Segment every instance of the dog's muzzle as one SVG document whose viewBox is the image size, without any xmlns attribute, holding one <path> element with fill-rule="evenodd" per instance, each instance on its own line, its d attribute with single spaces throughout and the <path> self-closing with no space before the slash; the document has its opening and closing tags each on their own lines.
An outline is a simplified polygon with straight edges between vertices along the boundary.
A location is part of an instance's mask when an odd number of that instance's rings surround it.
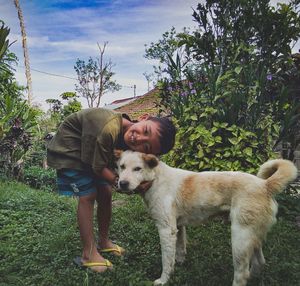
<svg viewBox="0 0 300 286">
<path fill-rule="evenodd" d="M 129 189 L 129 182 L 125 180 L 122 180 L 121 182 L 120 180 L 118 184 L 119 186 L 116 191 L 120 193 L 129 195 L 138 194 L 144 194 L 152 185 L 152 181 L 149 181 L 141 182 L 139 186 L 136 188 L 132 190 Z"/>
<path fill-rule="evenodd" d="M 132 190 L 128 189 L 129 186 L 129 182 L 125 180 L 123 180 L 118 182 L 118 186 L 116 190 L 119 193 L 125 194 L 129 195 L 136 194 L 135 190 Z"/>
</svg>

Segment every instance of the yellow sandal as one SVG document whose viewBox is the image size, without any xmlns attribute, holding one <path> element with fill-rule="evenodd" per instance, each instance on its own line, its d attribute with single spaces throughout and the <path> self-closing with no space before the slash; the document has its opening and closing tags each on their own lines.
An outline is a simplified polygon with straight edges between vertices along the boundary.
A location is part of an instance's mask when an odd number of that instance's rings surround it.
<svg viewBox="0 0 300 286">
<path fill-rule="evenodd" d="M 125 249 L 117 245 L 113 246 L 115 247 L 109 248 L 97 249 L 100 251 L 98 252 L 105 253 L 112 253 L 117 256 L 123 256 L 125 252 Z"/>
<path fill-rule="evenodd" d="M 98 266 L 106 266 L 108 270 L 109 269 L 112 269 L 113 265 L 109 260 L 105 259 L 105 261 L 103 262 L 87 262 L 83 263 L 81 257 L 77 256 L 79 257 L 74 258 L 73 262 L 78 266 L 80 267 L 87 268 Z"/>
</svg>

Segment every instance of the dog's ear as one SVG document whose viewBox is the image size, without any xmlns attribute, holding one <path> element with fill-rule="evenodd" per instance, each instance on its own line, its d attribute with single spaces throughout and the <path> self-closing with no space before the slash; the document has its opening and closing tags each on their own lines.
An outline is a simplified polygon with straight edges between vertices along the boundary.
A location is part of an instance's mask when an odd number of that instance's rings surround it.
<svg viewBox="0 0 300 286">
<path fill-rule="evenodd" d="M 122 155 L 123 151 L 118 149 L 114 149 L 114 156 L 117 160 L 120 159 L 121 155 Z"/>
<path fill-rule="evenodd" d="M 150 168 L 153 168 L 157 166 L 159 162 L 158 158 L 154 155 L 150 154 L 143 154 L 142 157 L 143 159 Z"/>
</svg>

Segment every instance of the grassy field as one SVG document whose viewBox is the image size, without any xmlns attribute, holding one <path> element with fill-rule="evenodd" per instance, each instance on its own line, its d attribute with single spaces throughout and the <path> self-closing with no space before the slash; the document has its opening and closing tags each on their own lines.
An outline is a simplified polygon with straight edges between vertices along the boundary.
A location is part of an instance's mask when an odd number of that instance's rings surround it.
<svg viewBox="0 0 300 286">
<path fill-rule="evenodd" d="M 159 239 L 154 224 L 148 215 L 140 197 L 129 197 L 122 195 L 114 194 L 113 221 L 111 227 L 111 238 L 127 249 L 127 255 L 122 258 L 106 255 L 114 263 L 114 270 L 99 274 L 80 269 L 72 263 L 73 258 L 81 253 L 80 243 L 76 220 L 76 200 L 59 196 L 55 194 L 31 189 L 22 184 L 10 182 L 0 182 L 0 286 L 17 286 L 21 285 L 40 286 L 48 286 L 117 285 L 151 285 L 151 282 L 160 276 L 161 268 L 161 261 Z M 181 265 L 176 265 L 175 270 L 169 285 L 212 286 L 230 286 L 233 274 L 232 260 L 230 244 L 230 225 L 215 221 L 203 226 L 194 228 L 188 228 L 188 253 L 186 262 Z M 270 233 L 264 249 L 267 264 L 261 277 L 250 281 L 249 286 L 295 286 L 300 285 L 300 234 L 299 228 L 293 221 L 293 210 L 289 211 L 289 206 L 284 206 L 284 214 L 290 214 L 287 220 L 285 215 L 280 217 Z"/>
</svg>

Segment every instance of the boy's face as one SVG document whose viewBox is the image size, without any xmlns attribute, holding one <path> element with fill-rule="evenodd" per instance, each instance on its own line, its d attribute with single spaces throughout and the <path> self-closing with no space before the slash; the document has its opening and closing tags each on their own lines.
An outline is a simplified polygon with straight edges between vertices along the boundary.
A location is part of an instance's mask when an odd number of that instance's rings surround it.
<svg viewBox="0 0 300 286">
<path fill-rule="evenodd" d="M 159 154 L 160 152 L 159 131 L 159 127 L 158 123 L 150 120 L 143 119 L 138 122 L 131 125 L 126 131 L 124 135 L 124 139 L 125 143 L 131 150 L 146 153 L 155 154 Z"/>
</svg>

